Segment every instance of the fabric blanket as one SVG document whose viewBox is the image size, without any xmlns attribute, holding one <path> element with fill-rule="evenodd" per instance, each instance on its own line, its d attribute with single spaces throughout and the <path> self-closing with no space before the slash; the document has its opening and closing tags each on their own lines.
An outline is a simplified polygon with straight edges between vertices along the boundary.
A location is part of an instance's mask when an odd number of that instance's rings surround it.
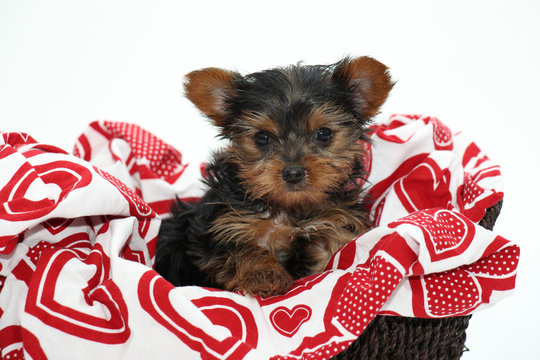
<svg viewBox="0 0 540 360">
<path fill-rule="evenodd" d="M 371 144 L 366 144 L 368 177 L 364 185 L 369 193 L 369 210 L 376 227 L 343 247 L 331 260 L 325 272 L 298 280 L 286 295 L 262 298 L 201 287 L 173 287 L 152 269 L 159 226 L 174 197 L 199 198 L 204 190 L 200 180 L 204 173 L 204 164 L 184 163 L 180 152 L 134 124 L 96 121 L 78 138 L 73 155 L 21 133 L 2 133 L 0 139 L 0 346 L 2 359 L 28 358 L 35 359 L 153 358 L 212 359 L 326 359 L 345 349 L 378 314 L 432 318 L 467 315 L 512 293 L 520 249 L 506 239 L 477 225 L 487 209 L 503 199 L 500 169 L 461 133 L 454 134 L 435 117 L 394 115 L 384 123 L 372 126 Z"/>
</svg>

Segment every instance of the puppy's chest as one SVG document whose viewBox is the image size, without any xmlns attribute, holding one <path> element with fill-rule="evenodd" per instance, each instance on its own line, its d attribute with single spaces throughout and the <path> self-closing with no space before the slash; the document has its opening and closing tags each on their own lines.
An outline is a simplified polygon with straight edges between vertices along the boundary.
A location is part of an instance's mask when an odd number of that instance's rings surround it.
<svg viewBox="0 0 540 360">
<path fill-rule="evenodd" d="M 273 215 L 266 211 L 254 225 L 255 229 L 254 240 L 258 246 L 269 249 L 274 252 L 277 250 L 284 250 L 292 248 L 295 244 L 295 240 L 303 231 L 303 229 L 297 226 L 295 221 L 283 211 Z"/>
<path fill-rule="evenodd" d="M 273 252 L 279 259 L 289 257 L 291 253 L 300 251 L 319 252 L 327 253 L 332 252 L 351 239 L 349 235 L 345 240 L 340 236 L 335 237 L 335 234 L 343 230 L 342 224 L 335 223 L 323 216 L 312 215 L 308 217 L 298 217 L 285 212 L 279 212 L 275 214 L 265 213 L 263 217 L 256 223 L 256 230 L 254 238 L 257 245 L 261 247 L 266 248 Z"/>
<path fill-rule="evenodd" d="M 360 213 L 349 208 L 340 208 L 336 207 L 313 212 L 307 216 L 303 216 L 285 211 L 266 209 L 262 212 L 246 211 L 230 209 L 219 216 L 213 221 L 210 231 L 213 235 L 214 241 L 223 243 L 242 244 L 260 247 L 270 250 L 280 261 L 301 254 L 307 254 L 311 257 L 316 258 L 335 252 L 338 248 L 363 232 L 364 228 L 359 220 Z"/>
</svg>

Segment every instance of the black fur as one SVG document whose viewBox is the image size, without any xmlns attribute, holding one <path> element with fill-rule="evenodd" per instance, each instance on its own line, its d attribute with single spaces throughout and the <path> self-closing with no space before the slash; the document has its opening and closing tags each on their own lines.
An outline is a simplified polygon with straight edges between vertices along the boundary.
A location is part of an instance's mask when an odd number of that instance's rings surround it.
<svg viewBox="0 0 540 360">
<path fill-rule="evenodd" d="M 272 69 L 237 77 L 234 82 L 235 95 L 227 99 L 228 109 L 228 117 L 225 123 L 223 134 L 226 138 L 242 132 L 235 125 L 235 120 L 244 113 L 251 112 L 265 113 L 277 123 L 279 128 L 288 132 L 296 130 L 295 126 L 300 123 L 296 120 L 308 113 L 312 108 L 325 103 L 339 104 L 351 117 L 343 120 L 355 122 L 349 124 L 351 129 L 358 129 L 359 124 L 364 131 L 371 120 L 355 109 L 353 91 L 346 77 L 336 77 L 333 72 L 342 62 L 330 65 L 292 65 L 288 67 Z M 365 141 L 369 141 L 363 132 L 359 132 L 360 138 Z"/>
</svg>

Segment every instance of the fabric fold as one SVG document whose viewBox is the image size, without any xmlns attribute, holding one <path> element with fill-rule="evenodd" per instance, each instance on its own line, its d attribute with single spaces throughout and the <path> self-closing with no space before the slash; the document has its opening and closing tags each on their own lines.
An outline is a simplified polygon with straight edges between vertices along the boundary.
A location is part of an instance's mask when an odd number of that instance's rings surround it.
<svg viewBox="0 0 540 360">
<path fill-rule="evenodd" d="M 0 139 L 0 344 L 2 358 L 26 355 L 30 358 L 72 358 L 73 353 L 84 359 L 106 352 L 116 358 L 167 358 L 172 357 L 214 359 L 326 359 L 342 351 L 362 333 L 372 319 L 379 314 L 433 318 L 468 315 L 513 293 L 520 251 L 511 241 L 478 225 L 487 209 L 503 199 L 500 168 L 462 133 L 454 133 L 437 118 L 418 115 L 392 115 L 386 122 L 371 126 L 371 143 L 366 145 L 366 200 L 375 228 L 342 247 L 331 259 L 325 272 L 298 280 L 286 295 L 263 298 L 201 287 L 174 287 L 152 269 L 159 226 L 175 196 L 195 202 L 203 193 L 204 164 L 185 163 L 180 151 L 134 124 L 94 121 L 77 140 L 73 155 L 20 133 L 2 133 Z"/>
</svg>

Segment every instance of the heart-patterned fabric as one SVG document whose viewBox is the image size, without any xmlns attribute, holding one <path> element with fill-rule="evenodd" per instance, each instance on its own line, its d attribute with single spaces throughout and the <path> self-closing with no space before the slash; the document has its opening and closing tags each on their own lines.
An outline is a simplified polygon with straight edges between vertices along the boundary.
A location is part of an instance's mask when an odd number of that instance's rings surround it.
<svg viewBox="0 0 540 360">
<path fill-rule="evenodd" d="M 134 124 L 96 121 L 78 138 L 73 155 L 21 133 L 0 134 L 0 343 L 1 358 L 64 359 L 94 359 L 97 354 L 106 354 L 107 358 L 258 359 L 327 359 L 346 348 L 378 314 L 432 318 L 465 315 L 492 304 L 513 292 L 520 248 L 504 238 L 477 225 L 487 208 L 502 200 L 500 168 L 461 133 L 455 134 L 437 118 L 396 114 L 383 123 L 371 126 L 371 143 L 364 143 L 367 174 L 364 184 L 367 203 L 375 228 L 338 250 L 322 274 L 299 279 L 286 295 L 266 298 L 251 297 L 241 294 L 200 287 L 174 287 L 152 270 L 159 225 L 175 196 L 192 200 L 204 194 L 200 181 L 205 172 L 204 164 L 184 163 L 181 152 Z"/>
</svg>

